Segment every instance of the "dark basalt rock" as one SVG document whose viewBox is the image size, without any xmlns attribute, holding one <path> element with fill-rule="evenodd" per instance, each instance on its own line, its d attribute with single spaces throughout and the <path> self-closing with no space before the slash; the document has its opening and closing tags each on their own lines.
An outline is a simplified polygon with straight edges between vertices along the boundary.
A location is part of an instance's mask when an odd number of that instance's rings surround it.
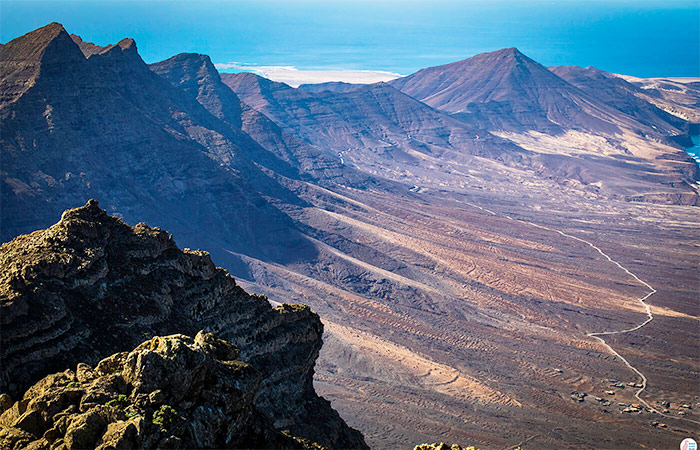
<svg viewBox="0 0 700 450">
<path fill-rule="evenodd" d="M 237 360 L 238 352 L 229 342 L 218 339 L 211 333 L 199 332 L 194 339 L 183 335 L 156 337 L 141 344 L 132 351 L 115 354 L 101 361 L 94 368 L 81 362 L 77 368 L 47 376 L 26 391 L 21 399 L 4 410 L 0 416 L 0 444 L 2 448 L 101 449 L 168 448 L 274 448 L 285 449 L 322 448 L 316 444 L 284 434 L 274 428 L 268 418 L 255 407 L 253 402 L 260 386 L 261 374 L 249 365 Z"/>
<path fill-rule="evenodd" d="M 118 218 L 110 216 L 93 199 L 83 207 L 66 211 L 57 225 L 20 237 L 0 246 L 0 308 L 2 325 L 0 391 L 15 396 L 42 377 L 82 362 L 93 364 L 116 351 L 128 351 L 152 336 L 180 333 L 194 336 L 201 328 L 215 333 L 240 350 L 240 358 L 263 374 L 254 402 L 278 430 L 289 429 L 295 434 L 329 446 L 343 448 L 366 448 L 360 433 L 348 427 L 327 401 L 317 396 L 312 385 L 313 368 L 322 343 L 323 326 L 318 316 L 304 305 L 283 305 L 274 309 L 264 296 L 248 295 L 225 270 L 215 266 L 206 252 L 179 249 L 167 231 L 141 224 L 131 227 Z"/>
</svg>

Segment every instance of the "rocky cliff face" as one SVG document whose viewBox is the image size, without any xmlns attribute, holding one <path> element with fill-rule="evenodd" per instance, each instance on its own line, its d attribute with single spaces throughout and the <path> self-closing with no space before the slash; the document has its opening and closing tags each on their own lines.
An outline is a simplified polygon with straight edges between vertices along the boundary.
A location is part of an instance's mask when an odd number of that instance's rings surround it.
<svg viewBox="0 0 700 450">
<path fill-rule="evenodd" d="M 193 335 L 201 328 L 213 332 L 240 350 L 242 360 L 261 372 L 263 378 L 254 403 L 280 429 L 290 429 L 296 434 L 333 447 L 365 447 L 361 435 L 348 427 L 326 401 L 315 394 L 312 383 L 313 369 L 321 345 L 322 323 L 308 307 L 284 305 L 273 309 L 265 297 L 246 294 L 225 270 L 215 267 L 207 253 L 201 251 L 179 250 L 168 232 L 142 224 L 132 227 L 101 210 L 96 201 L 90 201 L 84 207 L 66 211 L 59 222 L 48 229 L 21 236 L 0 246 L 0 263 L 5 269 L 0 277 L 3 364 L 0 381 L 0 391 L 16 395 L 43 376 L 82 362 L 93 364 L 116 351 L 128 351 L 150 336 L 177 333 Z"/>
<path fill-rule="evenodd" d="M 84 363 L 78 364 L 76 370 L 68 370 L 45 377 L 29 389 L 18 402 L 10 404 L 6 395 L 0 405 L 0 442 L 4 448 L 84 449 L 147 448 L 276 448 L 285 449 L 320 448 L 316 444 L 284 434 L 273 427 L 268 418 L 253 405 L 261 380 L 261 374 L 250 366 L 237 360 L 238 352 L 230 343 L 216 338 L 211 333 L 199 332 L 194 339 L 183 335 L 156 337 L 141 344 L 132 351 L 115 354 L 101 361 L 94 368 Z"/>
<path fill-rule="evenodd" d="M 200 104 L 150 70 L 139 56 L 134 40 L 126 39 L 107 47 L 78 45 L 59 24 L 51 24 L 0 46 L 0 171 L 2 204 L 0 237 L 5 241 L 37 229 L 49 227 L 65 209 L 82 204 L 89 198 L 97 198 L 108 211 L 117 211 L 131 222 L 144 221 L 162 226 L 178 236 L 181 243 L 193 247 L 210 249 L 221 265 L 233 268 L 237 262 L 232 252 L 283 259 L 289 252 L 280 252 L 276 241 L 286 247 L 297 247 L 297 255 L 308 255 L 314 251 L 295 229 L 289 218 L 276 207 L 270 199 L 276 199 L 287 204 L 297 204 L 302 202 L 261 171 L 252 159 L 264 151 L 248 136 L 211 114 Z"/>
</svg>

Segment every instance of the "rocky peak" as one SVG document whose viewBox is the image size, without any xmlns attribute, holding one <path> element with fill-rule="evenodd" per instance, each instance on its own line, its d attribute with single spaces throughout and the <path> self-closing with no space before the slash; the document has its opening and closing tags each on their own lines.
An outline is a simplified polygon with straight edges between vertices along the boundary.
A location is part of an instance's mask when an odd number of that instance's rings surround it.
<svg viewBox="0 0 700 450">
<path fill-rule="evenodd" d="M 118 54 L 138 55 L 137 47 L 134 39 L 130 38 L 125 38 L 121 40 L 116 44 L 113 44 L 106 47 L 100 52 L 98 54 L 102 55 L 111 53 Z"/>
<path fill-rule="evenodd" d="M 0 406 L 0 441 L 4 448 L 63 448 L 67 449 L 162 448 L 271 448 L 288 449 L 319 448 L 316 444 L 281 433 L 253 403 L 261 385 L 262 375 L 251 366 L 238 360 L 238 351 L 230 343 L 216 338 L 213 334 L 200 331 L 194 338 L 183 335 L 155 337 L 142 343 L 129 352 L 116 353 L 100 361 L 95 367 L 80 362 L 76 368 L 47 376 L 26 391 L 19 401 L 10 404 L 6 395 Z"/>
<path fill-rule="evenodd" d="M 79 48 L 73 41 L 61 24 L 54 22 L 17 38 L 0 47 L 0 108 L 14 101 L 35 84 L 38 76 L 50 77 L 54 74 L 60 72 L 66 64 L 79 64 L 85 59 Z"/>
<path fill-rule="evenodd" d="M 611 114 L 605 107 L 594 102 L 578 89 L 513 47 L 492 52 L 479 54 L 469 58 L 449 64 L 423 69 L 409 76 L 390 81 L 391 85 L 405 93 L 437 109 L 453 114 L 460 119 L 488 130 L 505 130 L 519 132 L 531 130 L 557 134 L 566 128 L 594 130 L 609 133 L 613 133 L 620 130 L 606 118 Z"/>
<path fill-rule="evenodd" d="M 165 60 L 148 66 L 151 70 L 167 80 L 174 86 L 182 89 L 193 97 L 213 115 L 233 125 L 237 128 L 241 127 L 242 104 L 234 92 L 222 83 L 220 75 L 207 55 L 191 53 L 182 53 Z"/>
<path fill-rule="evenodd" d="M 220 80 L 219 74 L 208 55 L 193 53 L 181 53 L 166 60 L 156 63 L 150 65 L 151 69 L 157 72 L 164 72 L 168 68 L 168 73 L 172 76 L 179 74 L 185 79 L 190 79 L 194 74 L 201 78 L 208 78 Z"/>
<path fill-rule="evenodd" d="M 521 56 L 523 57 L 527 57 L 516 47 L 510 47 L 509 48 L 505 48 L 492 52 L 498 54 L 511 55 L 515 57 Z"/>
<path fill-rule="evenodd" d="M 130 38 L 124 38 L 114 45 L 119 47 L 124 51 L 130 51 L 137 52 L 137 49 L 136 44 L 134 39 Z"/>
<path fill-rule="evenodd" d="M 75 44 L 61 24 L 57 23 L 52 23 L 46 26 L 24 35 L 4 45 L 2 55 L 4 60 L 5 55 L 11 55 L 13 61 L 20 61 L 23 63 L 40 63 L 43 65 L 48 65 L 66 63 L 76 61 L 82 58 L 82 54 L 79 50 L 79 47 Z"/>
<path fill-rule="evenodd" d="M 4 57 L 10 53 L 23 61 L 27 61 L 40 62 L 46 55 L 47 48 L 59 49 L 63 49 L 68 55 L 70 46 L 66 46 L 66 42 L 73 42 L 61 24 L 55 22 L 28 33 L 0 46 L 1 49 L 0 54 Z"/>
<path fill-rule="evenodd" d="M 89 57 L 91 62 L 97 65 L 98 70 L 110 70 L 116 73 L 135 72 L 139 74 L 139 76 L 147 70 L 147 66 L 140 56 L 135 41 L 130 38 L 124 38 L 117 43 L 105 47 L 98 53 L 91 54 Z"/>
<path fill-rule="evenodd" d="M 221 74 L 222 81 L 235 92 L 241 94 L 245 94 L 266 93 L 278 91 L 293 91 L 300 95 L 305 94 L 305 92 L 299 91 L 284 83 L 273 81 L 253 73 L 247 72 L 239 73 L 225 73 Z"/>
<path fill-rule="evenodd" d="M 505 48 L 491 52 L 487 52 L 479 54 L 467 59 L 453 63 L 452 64 L 458 65 L 461 63 L 467 64 L 465 63 L 474 64 L 483 63 L 487 61 L 496 61 L 500 64 L 508 63 L 517 64 L 542 66 L 537 62 L 530 58 L 515 47 L 511 47 L 509 48 Z"/>
<path fill-rule="evenodd" d="M 67 210 L 62 214 L 60 223 L 66 224 L 74 222 L 89 221 L 94 222 L 98 222 L 106 220 L 109 217 L 106 212 L 99 207 L 99 201 L 90 198 L 84 207 Z"/>
<path fill-rule="evenodd" d="M 5 269 L 0 275 L 0 314 L 2 318 L 0 390 L 15 396 L 46 375 L 83 362 L 93 364 L 114 352 L 128 351 L 150 336 L 178 333 L 193 335 L 202 329 L 216 333 L 240 350 L 240 358 L 262 374 L 261 385 L 255 396 L 255 404 L 276 427 L 330 446 L 361 448 L 365 446 L 360 434 L 348 427 L 326 401 L 316 395 L 312 385 L 313 368 L 321 346 L 323 327 L 318 316 L 304 305 L 272 308 L 265 297 L 247 294 L 224 269 L 215 267 L 208 253 L 197 250 L 180 250 L 167 232 L 142 223 L 133 227 L 99 209 L 98 201 L 92 200 L 82 207 L 66 211 L 58 223 L 47 229 L 20 236 L 0 247 L 0 265 Z M 324 417 L 324 428 L 317 426 L 312 417 Z"/>
<path fill-rule="evenodd" d="M 96 55 L 105 55 L 109 58 L 120 58 L 125 57 L 143 63 L 138 53 L 138 50 L 134 39 L 130 38 L 125 38 L 119 41 L 118 43 L 105 46 L 100 46 L 90 42 L 83 41 L 81 37 L 72 33 L 70 36 L 73 42 L 78 46 L 85 57 L 90 58 Z"/>
<path fill-rule="evenodd" d="M 242 100 L 222 79 L 233 74 L 219 74 L 207 55 L 184 53 L 148 66 L 151 70 L 166 80 L 174 87 L 181 90 L 200 104 L 210 113 L 231 126 L 232 131 L 240 132 L 242 140 L 251 138 L 256 141 L 246 147 L 252 160 L 264 167 L 288 178 L 311 177 L 324 180 L 335 179 L 342 174 L 346 182 L 356 186 L 367 178 L 347 168 L 341 172 L 336 158 L 327 154 L 285 131 L 269 118 Z M 279 83 L 286 93 L 299 93 L 303 95 L 310 95 Z M 251 83 L 263 83 L 269 81 L 249 73 Z"/>
</svg>

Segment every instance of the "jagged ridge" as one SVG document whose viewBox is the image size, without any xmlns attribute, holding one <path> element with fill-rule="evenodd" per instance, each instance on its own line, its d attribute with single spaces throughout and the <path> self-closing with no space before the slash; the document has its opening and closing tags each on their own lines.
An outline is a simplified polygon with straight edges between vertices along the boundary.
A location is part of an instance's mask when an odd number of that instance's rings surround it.
<svg viewBox="0 0 700 450">
<path fill-rule="evenodd" d="M 280 428 L 331 446 L 344 447 L 365 447 L 361 435 L 348 427 L 326 401 L 316 395 L 312 386 L 313 367 L 321 345 L 322 325 L 317 315 L 306 306 L 288 305 L 272 308 L 264 297 L 247 294 L 224 269 L 215 267 L 207 252 L 179 250 L 168 232 L 142 224 L 132 227 L 101 210 L 96 201 L 92 200 L 83 207 L 66 211 L 59 222 L 48 229 L 21 236 L 0 247 L 0 265 L 7 268 L 0 277 L 0 304 L 2 315 L 2 366 L 0 390 L 16 394 L 41 377 L 81 362 L 93 364 L 113 352 L 131 349 L 145 338 L 157 335 L 180 333 L 194 335 L 200 328 L 214 332 L 240 349 L 242 358 L 264 375 L 255 403 Z M 320 428 L 315 422 L 320 416 L 323 420 Z"/>
</svg>

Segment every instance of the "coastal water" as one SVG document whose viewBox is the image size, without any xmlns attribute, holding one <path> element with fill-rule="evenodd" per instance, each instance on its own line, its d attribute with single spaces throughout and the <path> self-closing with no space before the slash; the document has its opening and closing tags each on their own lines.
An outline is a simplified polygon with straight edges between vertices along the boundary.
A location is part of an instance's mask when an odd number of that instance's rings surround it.
<svg viewBox="0 0 700 450">
<path fill-rule="evenodd" d="M 694 145 L 685 149 L 686 151 L 696 162 L 700 167 L 700 135 L 696 136 L 691 136 L 692 141 Z"/>
<path fill-rule="evenodd" d="M 303 0 L 207 0 L 185 1 L 91 0 L 1 0 L 0 41 L 5 42 L 53 21 L 62 22 L 68 31 L 100 45 L 115 43 L 125 37 L 133 37 L 144 60 L 150 63 L 165 59 L 184 51 L 208 54 L 214 63 L 244 63 L 267 66 L 293 66 L 299 69 L 328 69 L 379 70 L 409 74 L 421 68 L 460 60 L 481 52 L 514 46 L 543 65 L 592 65 L 604 70 L 643 77 L 674 76 L 699 76 L 700 58 L 700 7 L 697 0 L 527 0 Z"/>
</svg>

